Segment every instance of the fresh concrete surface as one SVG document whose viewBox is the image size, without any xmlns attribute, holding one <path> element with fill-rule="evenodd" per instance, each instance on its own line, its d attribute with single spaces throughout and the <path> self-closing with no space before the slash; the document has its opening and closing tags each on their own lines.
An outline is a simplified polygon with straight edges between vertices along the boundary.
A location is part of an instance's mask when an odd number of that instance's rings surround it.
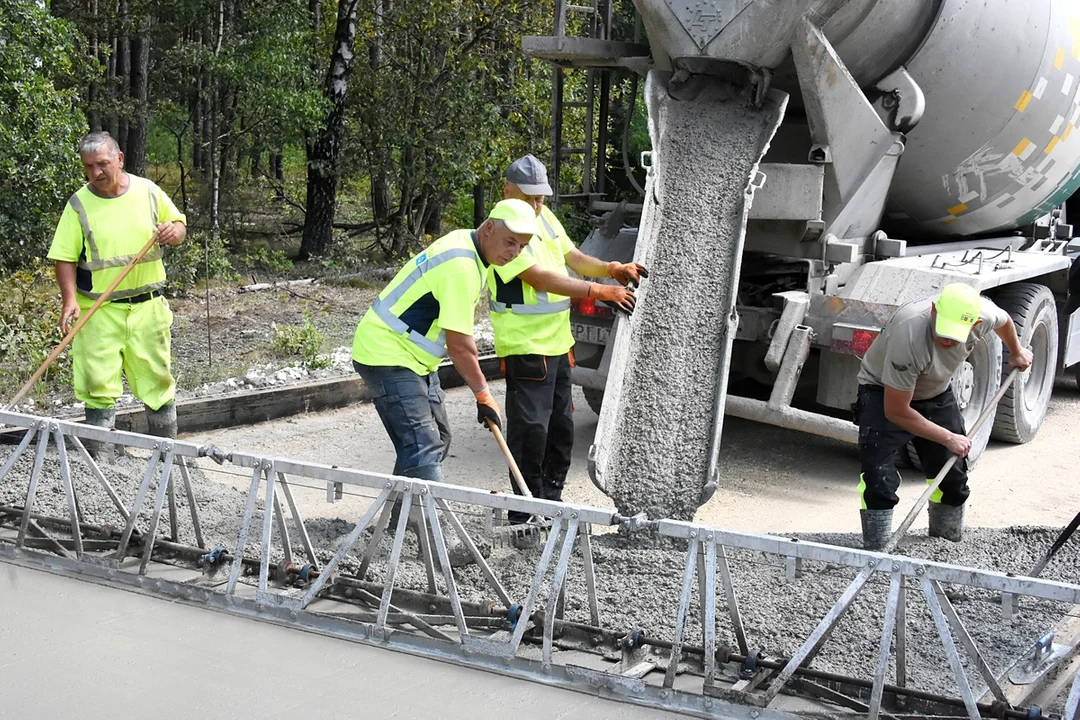
<svg viewBox="0 0 1080 720">
<path fill-rule="evenodd" d="M 70 717 L 86 720 L 128 718 L 180 719 L 315 718 L 478 720 L 524 717 L 534 720 L 573 718 L 635 720 L 653 718 L 676 720 L 677 715 L 607 701 L 577 693 L 170 602 L 120 590 L 0 563 L 0 642 L 6 650 L 0 662 L 0 716 L 25 720 Z"/>
</svg>

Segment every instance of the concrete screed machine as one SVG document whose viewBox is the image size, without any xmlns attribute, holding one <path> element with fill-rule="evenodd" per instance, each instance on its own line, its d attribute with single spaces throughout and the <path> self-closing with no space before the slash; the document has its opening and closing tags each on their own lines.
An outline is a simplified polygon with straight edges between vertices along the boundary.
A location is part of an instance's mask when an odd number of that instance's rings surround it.
<svg viewBox="0 0 1080 720">
<path fill-rule="evenodd" d="M 897 306 L 930 296 L 955 280 L 972 284 L 1012 314 L 1022 339 L 1035 352 L 1034 366 L 1008 390 L 994 418 L 976 435 L 970 459 L 976 461 L 990 438 L 1017 443 L 1031 441 L 1045 416 L 1058 368 L 1071 368 L 1080 382 L 1080 275 L 1072 229 L 1070 199 L 1080 183 L 1080 4 L 1063 0 L 634 0 L 639 18 L 634 42 L 614 38 L 611 7 L 572 5 L 558 1 L 553 36 L 522 38 L 524 52 L 555 63 L 553 175 L 565 177 L 575 155 L 585 155 L 582 189 L 555 202 L 584 201 L 599 225 L 583 245 L 586 252 L 613 259 L 660 258 L 670 247 L 641 247 L 664 220 L 663 180 L 682 171 L 664 151 L 664 101 L 692 98 L 691 86 L 702 78 L 749 88 L 747 107 L 787 102 L 740 185 L 748 206 L 738 232 L 721 241 L 736 258 L 725 270 L 727 326 L 713 352 L 718 379 L 703 503 L 715 486 L 718 448 L 724 413 L 855 443 L 858 429 L 849 421 L 860 358 Z M 619 407 L 606 407 L 619 392 L 627 353 L 619 350 L 618 331 L 630 323 L 587 301 L 573 308 L 578 364 L 574 377 L 601 418 L 590 459 L 594 483 L 608 464 Z M 593 138 L 606 143 L 611 73 L 626 68 L 644 77 L 653 151 L 640 157 L 648 169 L 642 203 L 607 203 L 606 153 L 591 151 Z M 1000 387 L 1009 358 L 994 335 L 977 347 L 952 383 L 969 427 Z M 730 383 L 748 379 L 772 386 L 767 400 L 726 394 Z M 585 149 L 563 147 L 570 119 L 585 121 Z M 569 73 L 584 72 L 584 99 L 569 100 Z M 704 301 L 688 287 L 683 297 L 687 314 Z M 706 127 L 700 138 L 723 137 L 725 126 Z"/>
</svg>

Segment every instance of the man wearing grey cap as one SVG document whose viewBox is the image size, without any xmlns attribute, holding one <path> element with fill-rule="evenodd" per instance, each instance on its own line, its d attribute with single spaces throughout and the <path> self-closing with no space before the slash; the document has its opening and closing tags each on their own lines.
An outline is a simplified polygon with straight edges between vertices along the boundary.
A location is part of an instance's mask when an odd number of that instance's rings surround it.
<svg viewBox="0 0 1080 720">
<path fill-rule="evenodd" d="M 636 263 L 606 262 L 581 252 L 571 241 L 554 213 L 544 205 L 545 197 L 552 195 L 545 166 L 531 154 L 512 162 L 506 174 L 503 198 L 523 200 L 533 207 L 538 217 L 539 233 L 513 262 L 489 269 L 488 289 L 497 356 L 503 359 L 506 390 L 507 443 L 533 496 L 559 502 L 570 463 L 574 437 L 571 376 L 573 339 L 569 319 L 570 298 L 590 298 L 612 304 L 616 309 L 629 313 L 634 309 L 635 295 L 628 285 L 638 285 L 648 272 Z M 569 277 L 567 265 L 581 277 L 614 278 L 619 284 L 602 284 Z M 510 523 L 522 523 L 528 520 L 527 514 L 509 513 Z"/>
</svg>

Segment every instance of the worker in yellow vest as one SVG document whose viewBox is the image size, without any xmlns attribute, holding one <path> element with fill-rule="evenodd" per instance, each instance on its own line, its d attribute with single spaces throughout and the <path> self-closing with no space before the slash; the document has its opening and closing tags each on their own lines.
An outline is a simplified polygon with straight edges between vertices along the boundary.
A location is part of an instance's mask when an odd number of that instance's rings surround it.
<svg viewBox="0 0 1080 720">
<path fill-rule="evenodd" d="M 504 360 L 506 385 L 507 443 L 533 496 L 559 502 L 570 465 L 574 438 L 571 373 L 573 340 L 569 319 L 570 298 L 589 297 L 609 303 L 623 312 L 632 312 L 636 299 L 628 285 L 637 285 L 648 273 L 639 263 L 605 262 L 582 252 L 572 243 L 559 220 L 543 201 L 552 194 L 544 164 L 530 154 L 510 165 L 504 186 L 504 197 L 528 203 L 535 212 L 539 224 L 537 235 L 515 261 L 490 269 L 488 288 L 497 355 Z M 612 277 L 619 285 L 595 283 L 569 277 L 567 265 L 582 277 Z M 508 518 L 512 524 L 528 521 L 527 514 L 510 512 Z"/>
<path fill-rule="evenodd" d="M 451 435 L 436 368 L 447 355 L 474 394 L 480 424 L 489 419 L 501 427 L 501 414 L 479 365 L 473 330 L 475 308 L 483 292 L 489 266 L 502 266 L 516 258 L 538 231 L 533 207 L 517 199 L 499 202 L 477 230 L 455 230 L 443 236 L 405 264 L 364 315 L 355 332 L 352 356 L 355 368 L 373 393 L 374 405 L 397 453 L 393 474 L 433 481 L 444 481 L 442 462 L 448 452 Z"/>
<path fill-rule="evenodd" d="M 122 374 L 126 376 L 132 394 L 145 404 L 150 435 L 176 437 L 175 384 L 171 371 L 170 332 L 173 316 L 161 291 L 167 280 L 160 246 L 177 246 L 186 238 L 186 219 L 170 199 L 153 181 L 124 172 L 124 155 L 108 132 L 93 132 L 82 138 L 78 149 L 87 183 L 70 198 L 61 216 L 47 257 L 55 262 L 56 276 L 62 298 L 60 329 L 65 334 L 83 312 L 92 305 L 153 236 L 158 244 L 146 254 L 83 327 L 72 343 L 73 383 L 76 399 L 85 404 L 86 423 L 111 429 L 115 421 L 115 402 L 123 392 Z M 101 446 L 89 441 L 86 448 L 96 455 Z"/>
</svg>

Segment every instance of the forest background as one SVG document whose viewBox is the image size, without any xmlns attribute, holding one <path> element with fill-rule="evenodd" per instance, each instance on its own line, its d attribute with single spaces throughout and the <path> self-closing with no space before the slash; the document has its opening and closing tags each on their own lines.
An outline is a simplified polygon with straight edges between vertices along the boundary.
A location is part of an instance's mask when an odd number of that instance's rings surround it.
<svg viewBox="0 0 1080 720">
<path fill-rule="evenodd" d="M 529 152 L 551 163 L 553 67 L 520 52 L 522 35 L 551 35 L 555 7 L 547 0 L 0 0 L 0 229 L 0 391 L 32 371 L 59 339 L 55 321 L 59 305 L 51 265 L 44 260 L 55 224 L 68 197 L 84 182 L 75 148 L 80 136 L 90 130 L 107 130 L 119 141 L 128 171 L 156 181 L 188 216 L 189 240 L 167 256 L 170 296 L 183 297 L 258 280 L 297 277 L 365 277 L 365 269 L 393 266 L 449 229 L 475 226 L 501 194 L 503 173 L 513 159 Z M 631 159 L 648 146 L 647 127 L 630 72 L 612 70 L 608 142 L 592 152 L 609 157 L 605 180 L 612 200 L 637 197 L 623 169 L 623 139 Z M 563 145 L 581 148 L 587 137 L 581 102 L 565 111 Z M 589 230 L 583 205 L 561 204 L 557 211 L 579 243 Z M 635 31 L 630 0 L 613 0 L 614 38 L 629 38 Z M 583 165 L 567 159 L 560 181 L 564 193 L 580 187 Z M 585 72 L 565 73 L 566 99 L 584 98 Z M 309 319 L 290 333 L 314 335 L 316 345 L 327 344 Z M 567 34 L 588 34 L 588 14 L 571 22 Z M 50 377 L 66 376 L 63 362 Z"/>
</svg>

